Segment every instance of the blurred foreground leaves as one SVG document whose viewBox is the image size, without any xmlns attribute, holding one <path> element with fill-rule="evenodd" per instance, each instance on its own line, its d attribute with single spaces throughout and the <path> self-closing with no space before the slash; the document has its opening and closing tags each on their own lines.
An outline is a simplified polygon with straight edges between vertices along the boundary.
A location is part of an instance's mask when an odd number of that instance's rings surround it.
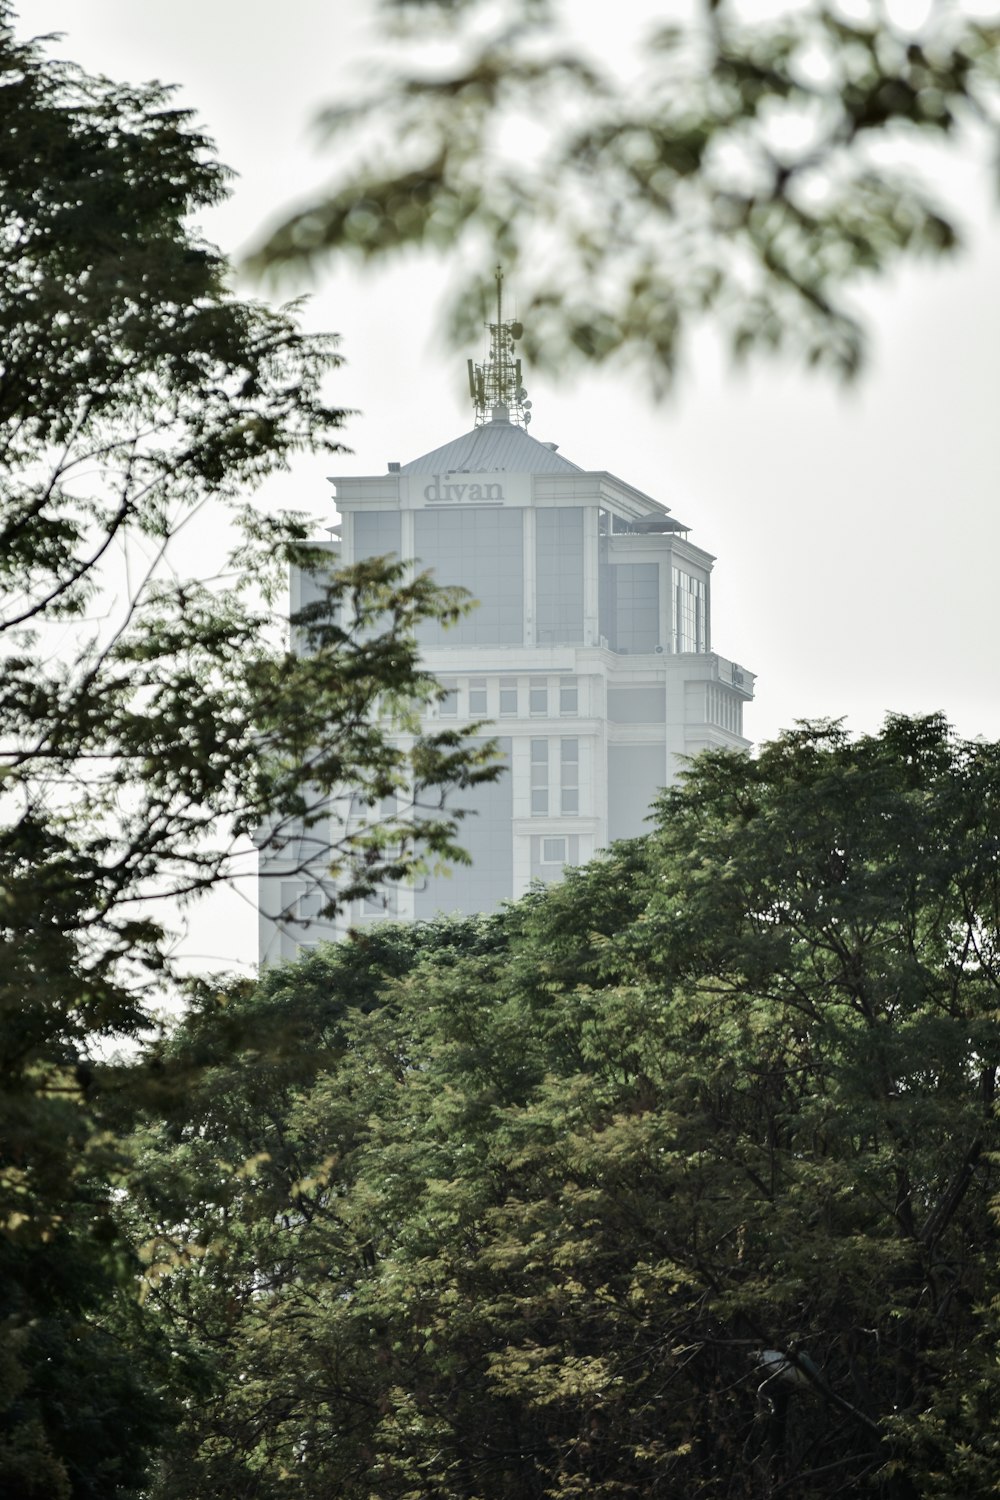
<svg viewBox="0 0 1000 1500">
<path fill-rule="evenodd" d="M 883 6 L 796 5 L 769 21 L 746 21 L 734 0 L 687 7 L 688 19 L 674 22 L 676 7 L 642 40 L 642 69 L 623 83 L 573 33 L 574 9 L 526 0 L 491 7 L 482 0 L 389 0 L 382 8 L 384 60 L 362 88 L 331 106 L 323 120 L 335 166 L 333 183 L 280 226 L 254 259 L 258 268 L 313 266 L 336 254 L 379 261 L 414 246 L 453 262 L 452 334 L 462 346 L 481 334 L 484 272 L 498 257 L 516 288 L 527 356 L 556 373 L 578 359 L 630 358 L 658 391 L 668 387 L 691 329 L 707 319 L 735 357 L 774 350 L 851 377 L 862 362 L 865 337 L 850 292 L 908 256 L 949 254 L 960 241 L 959 223 L 933 185 L 959 157 L 997 155 L 1000 25 L 964 18 L 961 5 L 936 5 L 916 33 L 894 24 Z"/>
</svg>

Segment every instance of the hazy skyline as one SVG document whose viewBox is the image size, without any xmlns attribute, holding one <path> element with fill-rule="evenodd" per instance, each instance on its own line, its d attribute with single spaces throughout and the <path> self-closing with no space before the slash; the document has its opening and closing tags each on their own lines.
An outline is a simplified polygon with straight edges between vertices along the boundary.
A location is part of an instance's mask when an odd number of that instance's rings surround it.
<svg viewBox="0 0 1000 1500">
<path fill-rule="evenodd" d="M 553 382 L 525 373 L 534 407 L 532 433 L 587 469 L 608 469 L 665 503 L 692 528 L 692 539 L 718 557 L 713 588 L 713 645 L 758 674 L 757 701 L 746 713 L 747 734 L 759 741 L 802 718 L 844 715 L 855 730 L 874 729 L 886 711 L 944 711 L 963 735 L 1000 736 L 994 657 L 1000 599 L 995 577 L 1000 538 L 996 409 L 1000 369 L 999 224 L 990 162 L 965 155 L 947 161 L 947 192 L 963 204 L 970 247 L 950 263 L 918 264 L 859 293 L 855 301 L 870 316 L 871 346 L 867 371 L 852 390 L 786 364 L 758 363 L 742 376 L 726 370 L 709 334 L 698 340 L 673 397 L 657 407 L 627 368 Z M 348 7 L 303 0 L 281 9 L 227 0 L 131 3 L 127 0 L 22 0 L 18 34 L 65 31 L 59 53 L 119 79 L 175 82 L 237 176 L 232 202 L 204 220 L 205 233 L 235 255 L 259 240 L 267 224 L 327 176 L 333 163 L 312 148 L 311 121 L 316 109 L 349 86 L 363 50 L 369 5 Z M 301 464 L 271 495 L 330 524 L 332 500 L 327 473 L 381 473 L 389 460 L 407 461 L 471 427 L 465 375 L 465 356 L 481 358 L 486 345 L 449 353 L 438 334 L 441 270 L 411 259 L 391 272 L 364 275 L 340 267 L 311 286 L 285 284 L 281 299 L 309 291 L 308 325 L 341 333 L 346 365 L 333 382 L 334 399 L 359 410 L 343 433 L 353 455 Z M 575 0 L 573 16 L 582 28 L 608 27 L 608 7 Z M 615 7 L 614 25 L 657 8 L 638 3 Z"/>
</svg>

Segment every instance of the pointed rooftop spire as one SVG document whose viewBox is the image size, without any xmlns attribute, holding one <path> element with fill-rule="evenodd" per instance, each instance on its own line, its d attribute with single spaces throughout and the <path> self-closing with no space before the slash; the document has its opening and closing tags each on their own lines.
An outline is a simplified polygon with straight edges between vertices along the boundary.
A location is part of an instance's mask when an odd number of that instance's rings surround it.
<svg viewBox="0 0 1000 1500">
<path fill-rule="evenodd" d="M 526 429 L 531 419 L 531 403 L 522 384 L 521 361 L 515 354 L 515 343 L 523 334 L 522 324 L 515 320 L 504 321 L 502 298 L 503 276 L 502 267 L 498 265 L 495 272 L 496 288 L 496 320 L 485 325 L 490 331 L 490 349 L 486 360 L 481 366 L 468 361 L 470 392 L 475 408 L 475 425 L 480 426 L 492 421 L 509 421 Z"/>
</svg>

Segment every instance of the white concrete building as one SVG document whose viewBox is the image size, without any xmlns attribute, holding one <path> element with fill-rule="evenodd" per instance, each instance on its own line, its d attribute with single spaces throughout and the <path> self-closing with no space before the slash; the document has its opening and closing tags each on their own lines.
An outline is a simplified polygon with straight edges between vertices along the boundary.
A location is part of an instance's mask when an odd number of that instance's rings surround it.
<svg viewBox="0 0 1000 1500">
<path fill-rule="evenodd" d="M 651 800 L 689 758 L 710 745 L 744 749 L 742 706 L 753 697 L 753 674 L 713 650 L 711 634 L 711 555 L 689 541 L 687 526 L 655 500 L 606 471 L 586 471 L 528 433 L 519 364 L 497 377 L 496 344 L 518 327 L 497 319 L 492 362 L 470 372 L 478 425 L 449 443 L 377 476 L 335 478 L 342 538 L 331 545 L 344 563 L 391 553 L 433 569 L 440 583 L 465 586 L 480 603 L 453 628 L 424 627 L 423 658 L 449 692 L 434 714 L 441 724 L 491 719 L 508 768 L 498 781 L 458 800 L 475 811 L 462 822 L 460 839 L 474 859 L 471 868 L 418 881 L 356 904 L 338 930 L 310 919 L 321 905 L 306 865 L 323 874 L 323 846 L 262 854 L 260 888 L 262 962 L 280 961 L 348 926 L 385 918 L 426 919 L 441 911 L 485 912 L 620 839 L 642 833 Z M 309 578 L 292 579 L 292 611 L 309 599 Z"/>
</svg>

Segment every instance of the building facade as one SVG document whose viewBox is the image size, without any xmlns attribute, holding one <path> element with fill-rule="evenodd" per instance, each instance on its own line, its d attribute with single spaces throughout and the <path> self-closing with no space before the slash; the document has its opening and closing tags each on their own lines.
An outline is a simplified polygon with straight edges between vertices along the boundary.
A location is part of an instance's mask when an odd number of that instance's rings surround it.
<svg viewBox="0 0 1000 1500">
<path fill-rule="evenodd" d="M 713 650 L 711 626 L 711 555 L 689 541 L 688 528 L 662 504 L 606 471 L 586 471 L 529 434 L 519 367 L 499 384 L 494 361 L 470 373 L 479 421 L 456 440 L 377 476 L 335 478 L 341 537 L 329 547 L 344 564 L 391 553 L 470 591 L 478 605 L 454 626 L 424 625 L 422 657 L 446 690 L 427 726 L 490 720 L 507 768 L 498 781 L 459 798 L 469 810 L 459 833 L 473 865 L 382 892 L 345 913 L 339 928 L 316 920 L 324 848 L 261 852 L 261 961 L 279 962 L 354 925 L 382 919 L 421 920 L 442 912 L 485 912 L 592 856 L 615 840 L 640 834 L 657 790 L 674 780 L 688 758 L 709 747 L 750 748 L 743 734 L 743 705 L 753 697 L 753 674 Z M 309 601 L 310 580 L 292 578 L 292 611 Z M 497 328 L 512 343 L 498 314 Z"/>
</svg>

